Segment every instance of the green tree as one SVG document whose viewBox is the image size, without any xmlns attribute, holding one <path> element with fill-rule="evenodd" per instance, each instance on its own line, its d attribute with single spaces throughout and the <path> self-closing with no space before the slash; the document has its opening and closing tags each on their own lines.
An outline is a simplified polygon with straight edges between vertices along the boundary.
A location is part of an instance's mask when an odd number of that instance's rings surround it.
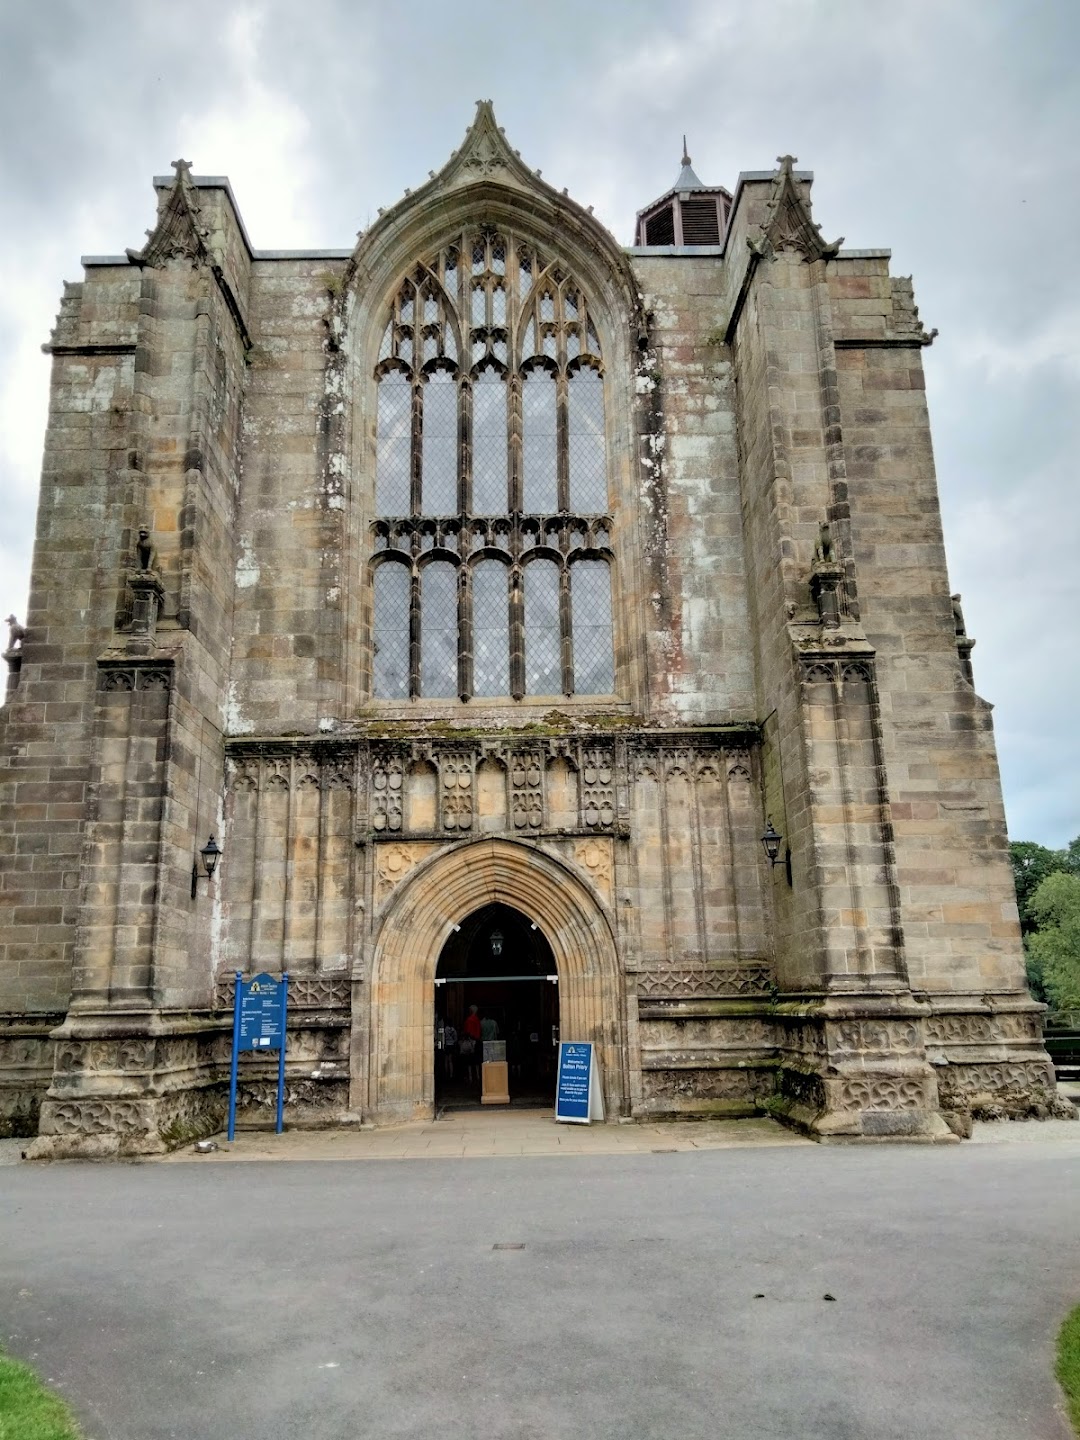
<svg viewBox="0 0 1080 1440">
<path fill-rule="evenodd" d="M 1049 1002 L 1055 1010 L 1080 1009 L 1080 876 L 1059 871 L 1045 876 L 1028 901 L 1028 909 L 1036 927 L 1026 940 L 1028 952 L 1038 969 Z"/>
<path fill-rule="evenodd" d="M 1067 850 L 1052 850 L 1034 842 L 1011 842 L 1009 848 L 1022 931 L 1026 936 L 1036 928 L 1036 922 L 1029 909 L 1031 898 L 1042 882 L 1051 874 L 1070 871 L 1080 875 L 1080 837 L 1076 838 Z"/>
</svg>

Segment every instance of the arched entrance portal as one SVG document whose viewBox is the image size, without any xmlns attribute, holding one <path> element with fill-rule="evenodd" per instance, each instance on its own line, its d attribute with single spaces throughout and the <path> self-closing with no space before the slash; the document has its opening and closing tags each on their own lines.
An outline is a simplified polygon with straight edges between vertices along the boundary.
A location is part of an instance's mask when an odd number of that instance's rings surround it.
<svg viewBox="0 0 1080 1440">
<path fill-rule="evenodd" d="M 474 912 L 448 937 L 438 963 L 435 981 L 435 1098 L 437 1106 L 467 1106 L 481 1103 L 480 1046 L 474 1049 L 464 1027 L 471 1011 L 505 1046 L 510 1104 L 550 1104 L 554 1093 L 559 1011 L 557 973 L 552 949 L 539 926 L 513 907 L 494 902 Z"/>
<path fill-rule="evenodd" d="M 590 885 L 573 867 L 531 845 L 500 839 L 489 839 L 458 846 L 419 863 L 395 889 L 377 917 L 369 999 L 366 1093 L 352 1102 L 377 1124 L 433 1116 L 435 1101 L 435 980 L 441 957 L 450 937 L 464 932 L 465 923 L 486 906 L 503 905 L 536 923 L 550 947 L 558 979 L 560 1035 L 563 1040 L 592 1041 L 600 1058 L 606 1112 L 610 1117 L 625 1113 L 624 1029 L 616 943 L 609 914 Z"/>
</svg>

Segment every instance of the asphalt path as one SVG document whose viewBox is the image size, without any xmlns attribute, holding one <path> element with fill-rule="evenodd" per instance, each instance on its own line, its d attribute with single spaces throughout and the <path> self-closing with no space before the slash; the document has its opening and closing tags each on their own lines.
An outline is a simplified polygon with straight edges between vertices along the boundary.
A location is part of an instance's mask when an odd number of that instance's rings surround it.
<svg viewBox="0 0 1080 1440">
<path fill-rule="evenodd" d="M 779 1148 L 622 1156 L 221 1165 L 21 1165 L 0 1170 L 0 1336 L 68 1396 L 92 1440 L 340 1440 L 344 1437 L 443 1437 L 447 1440 L 647 1440 L 1067 1440 L 1052 1370 L 1056 1328 L 1080 1295 L 1080 1146 L 1036 1142 L 1018 1146 Z"/>
</svg>

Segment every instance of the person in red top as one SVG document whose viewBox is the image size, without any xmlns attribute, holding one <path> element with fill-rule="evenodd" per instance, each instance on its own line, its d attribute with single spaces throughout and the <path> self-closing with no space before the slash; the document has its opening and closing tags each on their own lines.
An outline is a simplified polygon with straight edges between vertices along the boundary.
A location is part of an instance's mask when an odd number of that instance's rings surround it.
<svg viewBox="0 0 1080 1440">
<path fill-rule="evenodd" d="M 466 1062 L 469 1081 L 476 1081 L 479 1076 L 481 1032 L 481 1023 L 476 1004 L 469 1006 L 469 1012 L 463 1024 L 462 1052 Z"/>
</svg>

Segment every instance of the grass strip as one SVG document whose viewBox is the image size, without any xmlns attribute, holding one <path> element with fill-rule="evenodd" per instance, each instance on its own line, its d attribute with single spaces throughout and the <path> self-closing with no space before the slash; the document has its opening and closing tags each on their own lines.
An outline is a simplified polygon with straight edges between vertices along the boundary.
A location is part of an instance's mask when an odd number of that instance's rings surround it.
<svg viewBox="0 0 1080 1440">
<path fill-rule="evenodd" d="M 1067 1317 L 1062 1327 L 1058 1338 L 1056 1374 L 1066 1397 L 1066 1409 L 1074 1430 L 1080 1437 L 1080 1304 Z"/>
<path fill-rule="evenodd" d="M 0 1350 L 0 1440 L 82 1440 L 82 1433 L 65 1403 L 47 1390 L 30 1367 L 10 1357 Z"/>
</svg>

